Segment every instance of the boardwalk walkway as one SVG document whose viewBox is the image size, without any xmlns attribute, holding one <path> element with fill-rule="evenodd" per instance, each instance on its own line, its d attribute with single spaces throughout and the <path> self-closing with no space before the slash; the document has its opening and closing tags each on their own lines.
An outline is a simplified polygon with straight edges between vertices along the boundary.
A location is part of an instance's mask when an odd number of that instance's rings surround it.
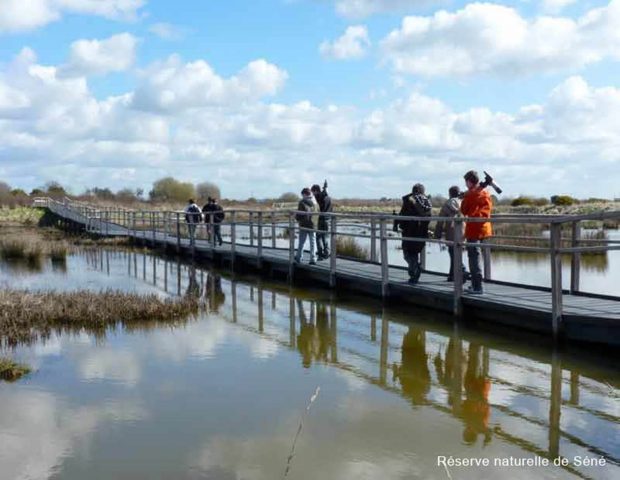
<svg viewBox="0 0 620 480">
<path fill-rule="evenodd" d="M 315 266 L 304 264 L 291 264 L 291 251 L 287 248 L 275 248 L 260 243 L 253 246 L 232 241 L 216 247 L 206 240 L 197 239 L 193 248 L 188 239 L 180 234 L 180 226 L 176 226 L 177 235 L 172 235 L 176 228 L 159 228 L 138 230 L 107 220 L 104 215 L 90 216 L 70 206 L 48 202 L 45 206 L 60 217 L 104 236 L 127 236 L 156 247 L 175 250 L 184 255 L 209 258 L 222 264 L 255 269 L 274 275 L 286 276 L 290 279 L 310 279 L 318 284 L 350 290 L 392 301 L 406 302 L 454 313 L 455 289 L 452 283 L 446 281 L 445 275 L 427 272 L 423 274 L 418 285 L 407 284 L 408 275 L 404 268 L 375 262 L 365 262 L 342 258 L 336 260 L 320 262 Z M 486 281 L 484 295 L 469 295 L 464 290 L 458 300 L 461 313 L 466 320 L 488 322 L 516 327 L 526 330 L 541 332 L 550 336 L 554 333 L 554 289 L 512 284 L 506 282 Z M 601 296 L 563 291 L 561 297 L 561 337 L 570 341 L 591 342 L 613 346 L 620 346 L 620 297 Z"/>
</svg>

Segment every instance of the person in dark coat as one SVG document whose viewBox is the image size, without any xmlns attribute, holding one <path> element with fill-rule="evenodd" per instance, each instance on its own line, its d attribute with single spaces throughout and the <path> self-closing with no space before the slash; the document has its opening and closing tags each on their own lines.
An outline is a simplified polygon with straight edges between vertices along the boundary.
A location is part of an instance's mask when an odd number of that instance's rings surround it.
<svg viewBox="0 0 620 480">
<path fill-rule="evenodd" d="M 209 231 L 213 236 L 213 242 L 222 245 L 221 228 L 221 224 L 225 218 L 225 214 L 222 207 L 217 203 L 217 199 L 209 196 L 207 204 L 204 205 L 202 211 L 204 214 L 205 223 L 210 225 Z"/>
<path fill-rule="evenodd" d="M 328 216 L 320 215 L 318 220 L 318 224 L 316 237 L 318 254 L 318 260 L 323 260 L 329 258 L 329 248 L 327 242 L 327 233 L 329 229 L 328 224 L 329 220 Z M 321 213 L 329 213 L 333 211 L 332 202 L 327 190 L 326 183 L 323 190 L 317 183 L 310 188 L 317 202 Z"/>
<path fill-rule="evenodd" d="M 432 212 L 432 205 L 429 198 L 425 194 L 425 187 L 420 183 L 413 185 L 412 192 L 402 197 L 402 205 L 399 216 L 424 217 L 430 217 Z M 404 257 L 408 265 L 409 283 L 414 284 L 418 283 L 422 270 L 420 260 L 420 254 L 425 247 L 425 241 L 407 240 L 402 240 L 402 246 Z M 397 226 L 402 232 L 403 237 L 424 238 L 428 238 L 429 234 L 429 221 L 421 220 L 397 220 Z"/>
</svg>

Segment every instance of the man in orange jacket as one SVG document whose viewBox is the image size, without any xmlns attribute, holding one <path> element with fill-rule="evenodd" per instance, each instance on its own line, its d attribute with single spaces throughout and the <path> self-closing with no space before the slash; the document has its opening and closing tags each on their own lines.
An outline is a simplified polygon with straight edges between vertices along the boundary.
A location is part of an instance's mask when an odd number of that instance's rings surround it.
<svg viewBox="0 0 620 480">
<path fill-rule="evenodd" d="M 466 292 L 473 294 L 484 294 L 482 284 L 481 251 L 480 245 L 488 238 L 492 236 L 491 222 L 466 222 L 465 234 L 471 279 L 471 286 Z M 465 194 L 461 204 L 461 211 L 464 216 L 475 218 L 491 218 L 492 202 L 489 194 L 480 184 L 478 173 L 472 170 L 466 173 L 464 177 L 468 191 Z"/>
</svg>

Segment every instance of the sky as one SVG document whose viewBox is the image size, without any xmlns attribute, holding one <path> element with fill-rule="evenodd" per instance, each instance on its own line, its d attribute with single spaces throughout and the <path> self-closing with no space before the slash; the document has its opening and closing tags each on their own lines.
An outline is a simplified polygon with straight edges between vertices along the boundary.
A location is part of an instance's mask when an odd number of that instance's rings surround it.
<svg viewBox="0 0 620 480">
<path fill-rule="evenodd" d="M 470 169 L 490 171 L 508 196 L 568 194 L 580 197 L 620 197 L 620 1 L 520 0 L 501 2 L 472 2 L 451 0 L 19 0 L 0 0 L 0 181 L 28 190 L 56 180 L 76 194 L 90 187 L 148 189 L 156 179 L 167 176 L 194 182 L 217 182 L 224 198 L 275 197 L 327 179 L 334 197 L 393 198 L 408 193 L 414 183 L 423 182 L 429 192 L 445 194 L 451 185 L 463 185 L 463 174 Z"/>
</svg>

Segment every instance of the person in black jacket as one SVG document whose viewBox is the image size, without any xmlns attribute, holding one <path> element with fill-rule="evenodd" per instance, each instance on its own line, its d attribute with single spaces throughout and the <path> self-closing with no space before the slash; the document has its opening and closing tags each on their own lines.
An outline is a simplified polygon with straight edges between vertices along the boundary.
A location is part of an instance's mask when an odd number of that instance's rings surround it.
<svg viewBox="0 0 620 480">
<path fill-rule="evenodd" d="M 214 243 L 218 243 L 221 247 L 222 243 L 221 230 L 221 224 L 225 218 L 225 214 L 222 207 L 217 202 L 216 198 L 209 197 L 207 204 L 205 204 L 202 210 L 205 222 L 209 225 L 209 232 L 213 235 L 212 239 Z"/>
<path fill-rule="evenodd" d="M 413 185 L 412 192 L 402 197 L 402 205 L 399 216 L 423 217 L 427 217 L 431 216 L 432 206 L 430 200 L 425 194 L 425 187 L 420 183 Z M 407 240 L 402 240 L 402 246 L 404 257 L 408 265 L 409 283 L 414 284 L 418 283 L 421 273 L 420 254 L 425 247 L 425 241 Z M 398 220 L 397 225 L 401 229 L 403 237 L 424 238 L 428 238 L 429 232 L 429 221 L 421 220 Z"/>
<path fill-rule="evenodd" d="M 326 238 L 327 237 L 329 217 L 320 215 L 318 221 L 318 225 L 316 237 L 318 254 L 318 260 L 324 260 L 328 258 L 330 254 Z M 333 211 L 331 199 L 327 191 L 326 182 L 323 189 L 317 184 L 312 186 L 311 190 L 319 206 L 320 213 L 328 213 Z"/>
</svg>

